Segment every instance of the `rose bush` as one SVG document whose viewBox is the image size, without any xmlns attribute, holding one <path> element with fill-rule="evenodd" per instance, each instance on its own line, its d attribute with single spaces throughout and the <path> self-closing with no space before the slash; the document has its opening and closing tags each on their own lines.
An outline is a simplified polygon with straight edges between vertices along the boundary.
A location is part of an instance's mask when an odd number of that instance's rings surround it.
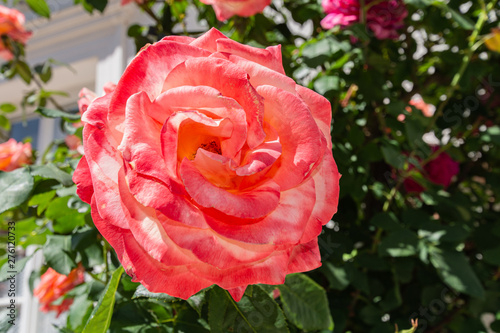
<svg viewBox="0 0 500 333">
<path fill-rule="evenodd" d="M 15 41 L 19 42 L 23 44 L 31 37 L 31 32 L 26 31 L 24 27 L 25 19 L 24 14 L 15 9 L 13 9 L 0 5 L 0 36 L 6 36 Z M 0 39 L 0 56 L 6 60 L 10 60 L 14 57 L 10 48 L 6 46 L 2 39 Z"/>
<path fill-rule="evenodd" d="M 268 6 L 271 2 L 271 0 L 199 0 L 203 3 L 208 5 L 212 5 L 216 14 L 218 20 L 224 21 L 231 17 L 235 15 L 246 17 L 254 15 L 263 11 L 264 8 Z"/>
<path fill-rule="evenodd" d="M 73 298 L 66 298 L 61 301 L 60 304 L 53 304 L 61 297 L 78 285 L 84 282 L 84 268 L 80 263 L 77 268 L 73 269 L 68 275 L 61 274 L 50 268 L 42 275 L 40 283 L 33 291 L 34 296 L 37 297 L 41 305 L 40 310 L 44 312 L 56 311 L 58 316 L 63 312 L 67 311 L 73 302 Z"/>
<path fill-rule="evenodd" d="M 0 144 L 0 171 L 11 171 L 16 169 L 22 166 L 27 164 L 31 164 L 32 150 L 31 143 L 26 143 L 18 142 L 14 139 L 9 139 L 7 142 Z"/>
<path fill-rule="evenodd" d="M 129 65 L 114 91 L 93 101 L 83 116 L 84 127 L 83 136 L 85 154 L 73 176 L 80 197 L 91 205 L 94 223 L 116 251 L 127 273 L 151 290 L 186 299 L 203 288 L 216 284 L 228 290 L 235 300 L 240 300 L 248 284 L 282 284 L 286 274 L 311 270 L 321 265 L 317 237 L 337 209 L 339 173 L 332 156 L 330 131 L 331 113 L 330 103 L 317 93 L 298 85 L 284 74 L 279 46 L 258 49 L 240 44 L 226 37 L 215 28 L 196 39 L 187 37 L 168 37 L 143 49 Z"/>
</svg>

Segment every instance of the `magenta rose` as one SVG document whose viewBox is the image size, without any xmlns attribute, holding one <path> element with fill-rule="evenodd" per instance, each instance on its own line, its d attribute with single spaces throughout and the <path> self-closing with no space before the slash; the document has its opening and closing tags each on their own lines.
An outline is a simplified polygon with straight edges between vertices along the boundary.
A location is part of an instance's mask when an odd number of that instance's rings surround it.
<svg viewBox="0 0 500 333">
<path fill-rule="evenodd" d="M 441 185 L 446 188 L 450 185 L 453 178 L 455 176 L 459 173 L 459 163 L 453 160 L 446 152 L 442 152 L 433 160 L 423 166 L 424 171 L 423 176 L 430 181 L 436 184 Z M 420 193 L 426 190 L 424 187 L 412 179 L 410 178 L 404 180 L 404 185 L 407 192 L 413 192 Z M 435 152 L 438 148 L 433 146 L 432 151 Z"/>
<path fill-rule="evenodd" d="M 240 44 L 226 37 L 215 28 L 196 39 L 185 37 L 166 37 L 158 43 L 143 48 L 128 67 L 113 92 L 94 100 L 82 117 L 84 124 L 83 137 L 85 153 L 74 175 L 80 197 L 90 204 L 95 225 L 114 248 L 127 273 L 153 292 L 162 292 L 185 299 L 206 287 L 216 284 L 227 290 L 238 301 L 249 284 L 282 284 L 286 274 L 311 270 L 321 265 L 317 237 L 337 209 L 340 176 L 332 156 L 330 131 L 331 107 L 327 100 L 309 89 L 299 86 L 284 74 L 279 46 L 260 49 Z"/>
<path fill-rule="evenodd" d="M 271 2 L 271 0 L 199 0 L 203 3 L 208 5 L 212 5 L 216 14 L 218 20 L 223 21 L 235 15 L 246 17 L 254 15 L 263 11 Z"/>
<path fill-rule="evenodd" d="M 404 20 L 408 14 L 405 6 L 402 0 L 369 0 L 365 1 L 366 15 L 366 23 L 377 39 L 396 39 L 400 36 L 397 30 L 404 27 Z M 324 10 L 327 15 L 321 22 L 323 29 L 330 29 L 338 25 L 343 26 L 347 26 L 356 23 L 360 23 L 361 6 L 358 0 L 322 0 L 322 5 Z"/>
</svg>

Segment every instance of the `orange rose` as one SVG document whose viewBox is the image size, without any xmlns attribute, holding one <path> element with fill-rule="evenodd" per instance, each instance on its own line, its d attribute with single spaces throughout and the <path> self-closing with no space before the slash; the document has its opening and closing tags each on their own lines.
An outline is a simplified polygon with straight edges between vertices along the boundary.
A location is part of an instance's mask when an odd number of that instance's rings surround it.
<svg viewBox="0 0 500 333">
<path fill-rule="evenodd" d="M 31 164 L 32 148 L 30 143 L 26 143 L 18 142 L 14 139 L 10 139 L 10 140 L 4 143 L 0 144 L 0 171 L 11 171 L 16 169 L 22 166 L 27 164 Z"/>
<path fill-rule="evenodd" d="M 78 285 L 84 282 L 84 268 L 80 263 L 77 268 L 73 269 L 68 275 L 61 274 L 50 268 L 42 275 L 40 284 L 34 290 L 33 294 L 38 298 L 41 305 L 40 310 L 44 312 L 57 311 L 57 317 L 63 312 L 68 310 L 74 299 L 65 298 L 61 304 L 52 304 L 57 300 Z"/>
<path fill-rule="evenodd" d="M 13 9 L 0 5 L 0 36 L 5 35 L 9 37 L 13 40 L 23 44 L 25 44 L 31 36 L 31 32 L 26 31 L 24 27 L 25 19 L 24 15 L 16 9 Z M 0 56 L 6 60 L 10 60 L 13 56 L 11 51 L 4 43 L 0 41 Z"/>
</svg>

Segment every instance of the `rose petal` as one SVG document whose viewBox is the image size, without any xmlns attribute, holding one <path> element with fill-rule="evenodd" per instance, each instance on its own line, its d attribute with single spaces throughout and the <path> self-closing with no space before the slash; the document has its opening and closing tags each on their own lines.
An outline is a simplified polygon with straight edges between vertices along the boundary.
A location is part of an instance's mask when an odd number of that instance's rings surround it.
<svg viewBox="0 0 500 333">
<path fill-rule="evenodd" d="M 305 244 L 300 244 L 295 247 L 292 251 L 290 257 L 288 265 L 287 274 L 309 271 L 317 268 L 321 266 L 321 256 L 319 250 L 318 243 L 316 239 L 315 239 Z"/>
<path fill-rule="evenodd" d="M 209 86 L 214 88 L 221 92 L 223 96 L 232 98 L 238 102 L 246 113 L 246 118 L 248 125 L 248 136 L 247 141 L 250 148 L 254 148 L 263 142 L 265 134 L 262 128 L 264 111 L 263 106 L 262 99 L 248 80 L 248 74 L 230 62 L 226 60 L 218 58 L 194 58 L 185 61 L 170 72 L 165 82 L 163 89 L 166 90 L 181 86 Z M 197 75 L 192 75 L 192 73 L 197 73 Z"/>
<path fill-rule="evenodd" d="M 186 189 L 190 196 L 200 205 L 207 208 L 213 208 L 227 215 L 248 219 L 253 219 L 262 217 L 273 211 L 278 205 L 280 198 L 280 190 L 276 183 L 270 180 L 254 189 L 250 191 L 233 193 L 218 187 L 210 183 L 189 160 L 185 159 L 181 162 L 180 174 Z"/>
<path fill-rule="evenodd" d="M 282 191 L 289 189 L 301 183 L 310 172 L 312 168 L 322 156 L 326 143 L 322 140 L 322 136 L 306 104 L 296 96 L 290 93 L 271 86 L 261 86 L 256 89 L 264 98 L 265 102 L 265 121 L 269 123 L 278 133 L 282 147 L 281 166 L 277 171 L 273 179 L 279 184 Z M 289 110 L 294 110 L 293 114 Z"/>
<path fill-rule="evenodd" d="M 197 111 L 213 119 L 222 119 L 226 118 L 230 120 L 234 129 L 230 138 L 221 140 L 221 147 L 224 156 L 231 158 L 235 158 L 247 139 L 247 127 L 245 111 L 241 107 L 234 99 L 222 96 L 220 92 L 213 88 L 205 86 L 181 86 L 183 87 L 173 88 L 161 94 L 153 103 L 147 114 L 163 124 L 172 113 L 182 111 Z"/>
<path fill-rule="evenodd" d="M 308 106 L 311 113 L 319 128 L 325 137 L 327 143 L 327 147 L 331 150 L 332 146 L 331 139 L 331 124 L 332 114 L 331 105 L 329 101 L 325 98 L 310 89 L 297 85 L 296 84 L 296 89 L 300 96 Z"/>
<path fill-rule="evenodd" d="M 315 193 L 314 182 L 311 178 L 310 180 L 292 189 L 280 193 L 280 203 L 272 213 L 254 223 L 248 223 L 248 221 L 239 219 L 233 216 L 220 216 L 213 214 L 206 214 L 206 218 L 207 222 L 214 231 L 227 238 L 252 244 L 295 244 L 299 242 L 315 204 Z"/>
<path fill-rule="evenodd" d="M 127 101 L 129 97 L 138 92 L 143 91 L 147 93 L 150 100 L 154 100 L 162 91 L 163 84 L 169 72 L 179 64 L 192 57 L 206 57 L 210 55 L 208 51 L 190 45 L 169 40 L 164 40 L 149 46 L 141 51 L 133 60 L 127 68 L 121 78 L 113 94 L 113 98 L 110 105 L 108 117 L 111 128 L 124 121 L 125 110 Z M 141 76 L 136 74 L 141 72 Z"/>
<path fill-rule="evenodd" d="M 222 52 L 241 57 L 249 61 L 247 63 L 256 63 L 279 73 L 285 75 L 282 63 L 281 45 L 271 46 L 264 49 L 244 45 L 228 38 L 216 39 L 217 49 L 218 52 Z"/>
<path fill-rule="evenodd" d="M 92 182 L 92 178 L 86 158 L 83 156 L 79 162 L 77 167 L 72 177 L 73 181 L 77 186 L 77 195 L 86 203 L 90 204 L 94 190 Z"/>
<path fill-rule="evenodd" d="M 312 178 L 315 184 L 316 196 L 316 203 L 306 228 L 300 242 L 305 243 L 314 240 L 321 232 L 322 226 L 329 222 L 332 217 L 337 211 L 337 207 L 339 196 L 339 187 L 340 173 L 339 173 L 335 162 L 330 152 L 328 150 L 324 155 L 322 163 L 317 167 L 313 174 Z"/>
</svg>

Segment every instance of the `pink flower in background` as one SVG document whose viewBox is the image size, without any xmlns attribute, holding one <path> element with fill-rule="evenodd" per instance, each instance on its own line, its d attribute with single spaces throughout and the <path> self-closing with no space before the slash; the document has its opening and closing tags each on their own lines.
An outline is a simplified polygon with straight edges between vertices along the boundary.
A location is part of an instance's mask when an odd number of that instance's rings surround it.
<svg viewBox="0 0 500 333">
<path fill-rule="evenodd" d="M 23 166 L 27 164 L 31 164 L 32 150 L 31 143 L 26 143 L 18 142 L 14 139 L 7 140 L 7 142 L 0 144 L 0 171 L 11 171 Z"/>
<path fill-rule="evenodd" d="M 140 4 L 144 3 L 144 0 L 122 0 L 121 3 L 121 5 L 125 5 L 131 2 L 135 2 L 134 1 L 138 4 Z"/>
<path fill-rule="evenodd" d="M 65 142 L 69 149 L 77 151 L 80 155 L 83 155 L 84 154 L 84 150 L 81 139 L 78 136 L 74 135 L 67 135 L 65 139 Z"/>
<path fill-rule="evenodd" d="M 447 152 L 442 152 L 433 160 L 428 163 L 423 167 L 424 171 L 423 176 L 430 181 L 436 184 L 441 185 L 445 188 L 449 186 L 451 182 L 453 177 L 459 173 L 459 163 L 453 160 Z M 407 192 L 413 192 L 420 193 L 426 190 L 424 187 L 412 179 L 410 178 L 404 180 L 404 185 Z M 439 148 L 437 147 L 433 147 L 432 150 L 434 152 Z"/>
<path fill-rule="evenodd" d="M 249 284 L 282 284 L 287 274 L 312 270 L 322 265 L 317 237 L 337 209 L 340 177 L 333 157 L 330 129 L 331 105 L 324 97 L 297 84 L 285 75 L 279 45 L 261 49 L 241 44 L 228 38 L 214 28 L 199 37 L 169 36 L 139 52 L 127 68 L 114 91 L 92 102 L 82 117 L 85 153 L 73 176 L 80 198 L 91 205 L 92 218 L 100 232 L 114 248 L 126 272 L 152 292 L 160 292 L 186 299 L 202 289 L 216 284 L 229 291 L 235 300 L 240 300 Z"/>
<path fill-rule="evenodd" d="M 374 33 L 376 38 L 381 39 L 398 39 L 399 35 L 398 30 L 404 27 L 404 20 L 408 14 L 405 6 L 402 0 L 391 0 L 379 2 L 370 8 L 367 13 L 367 25 Z M 377 0 L 367 1 L 367 6 L 372 2 L 378 1 Z"/>
<path fill-rule="evenodd" d="M 218 20 L 223 21 L 235 15 L 246 17 L 254 15 L 263 11 L 265 7 L 271 3 L 271 0 L 199 0 L 203 3 L 208 5 L 212 5 L 216 14 Z"/>
<path fill-rule="evenodd" d="M 30 37 L 32 33 L 25 30 L 24 26 L 25 20 L 24 14 L 15 9 L 13 9 L 0 5 L 0 36 L 6 35 L 13 40 L 23 44 L 25 44 Z M 0 56 L 6 60 L 11 60 L 13 57 L 12 53 L 0 39 Z"/>
<path fill-rule="evenodd" d="M 322 5 L 324 10 L 327 15 L 321 22 L 322 27 L 326 29 L 330 29 L 338 25 L 345 26 L 355 23 L 359 21 L 360 5 L 358 0 L 322 0 Z"/>
<path fill-rule="evenodd" d="M 367 9 L 366 16 L 366 23 L 377 39 L 396 39 L 400 36 L 396 31 L 404 26 L 404 20 L 408 14 L 405 6 L 402 0 L 389 0 L 385 1 L 371 0 L 367 0 L 365 4 Z M 327 15 L 321 22 L 322 27 L 326 29 L 330 29 L 338 25 L 345 26 L 360 22 L 360 15 L 361 7 L 358 0 L 323 0 L 322 5 L 324 10 Z"/>
<path fill-rule="evenodd" d="M 63 312 L 67 311 L 73 302 L 73 299 L 67 298 L 63 300 L 60 304 L 52 304 L 55 302 L 61 297 L 78 285 L 84 282 L 84 275 L 85 269 L 80 263 L 77 268 L 73 269 L 68 275 L 61 274 L 50 268 L 42 275 L 40 283 L 33 291 L 34 296 L 38 298 L 41 305 L 40 310 L 44 312 L 56 311 L 58 316 Z"/>
<path fill-rule="evenodd" d="M 432 117 L 434 113 L 434 108 L 433 106 L 426 103 L 423 99 L 423 98 L 418 95 L 417 96 L 419 97 L 412 97 L 412 98 L 409 102 L 410 105 L 415 107 L 415 108 L 420 110 L 424 116 L 428 117 Z M 402 122 L 405 118 L 405 114 L 402 114 L 398 115 L 397 120 Z M 406 107 L 406 111 L 410 113 L 412 112 L 412 109 L 410 106 Z"/>
</svg>

